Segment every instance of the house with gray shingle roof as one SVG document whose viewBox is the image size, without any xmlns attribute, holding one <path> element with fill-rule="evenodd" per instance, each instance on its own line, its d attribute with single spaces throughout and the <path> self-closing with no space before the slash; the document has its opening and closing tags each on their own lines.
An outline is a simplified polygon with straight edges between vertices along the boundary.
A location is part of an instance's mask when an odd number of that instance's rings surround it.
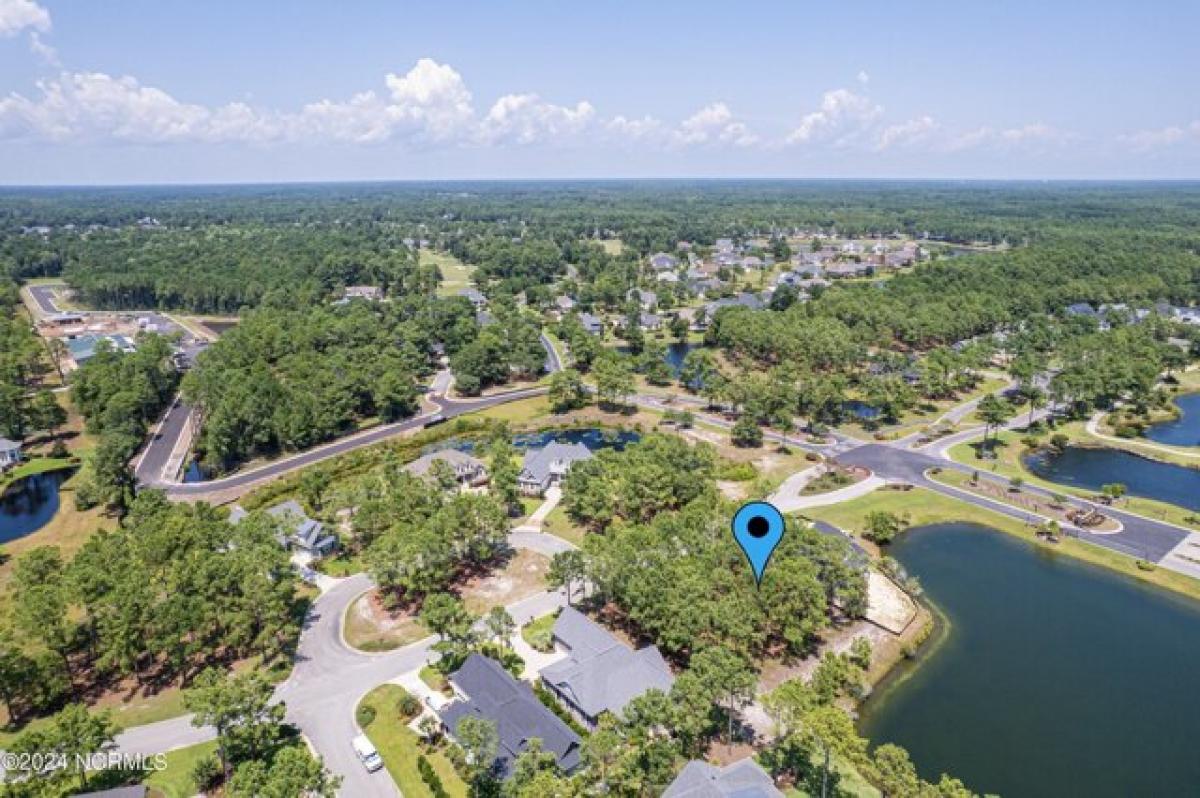
<svg viewBox="0 0 1200 798">
<path fill-rule="evenodd" d="M 483 462 L 467 453 L 454 449 L 446 449 L 424 455 L 405 466 L 404 470 L 415 476 L 424 478 L 429 475 L 435 463 L 442 462 L 452 469 L 459 483 L 472 485 L 481 483 L 487 479 L 487 471 Z"/>
<path fill-rule="evenodd" d="M 783 794 L 775 785 L 772 778 L 752 759 L 748 758 L 722 768 L 697 760 L 689 761 L 662 795 L 662 798 L 783 798 Z"/>
<path fill-rule="evenodd" d="M 284 547 L 298 549 L 315 557 L 323 557 L 337 548 L 337 536 L 325 531 L 324 526 L 321 522 L 308 518 L 302 507 L 293 499 L 269 508 L 266 512 L 273 517 L 284 521 L 291 526 L 291 533 L 284 539 L 280 541 Z M 231 521 L 234 516 L 231 511 Z"/>
<path fill-rule="evenodd" d="M 513 764 L 535 738 L 541 741 L 542 751 L 553 755 L 559 768 L 569 774 L 581 765 L 580 750 L 582 741 L 565 723 L 542 704 L 528 684 L 516 680 L 496 661 L 477 653 L 472 653 L 448 680 L 456 695 L 456 699 L 437 713 L 449 736 L 453 737 L 463 719 L 469 717 L 482 718 L 495 724 L 498 737 L 497 755 L 492 770 L 498 778 L 505 779 L 511 775 Z"/>
<path fill-rule="evenodd" d="M 467 298 L 477 310 L 481 309 L 487 305 L 488 301 L 485 295 L 476 288 L 472 287 L 468 287 L 460 290 L 457 295 Z"/>
<path fill-rule="evenodd" d="M 670 691 L 675 678 L 655 645 L 634 651 L 606 630 L 572 607 L 567 607 L 562 610 L 553 627 L 553 639 L 557 647 L 566 652 L 566 658 L 544 668 L 540 675 L 542 680 L 570 712 L 589 729 L 595 728 L 602 713 L 607 712 L 619 717 L 630 701 L 651 690 Z"/>
<path fill-rule="evenodd" d="M 560 484 L 574 463 L 592 458 L 592 452 L 581 443 L 566 443 L 552 442 L 542 448 L 531 450 L 525 454 L 518 482 L 520 490 L 527 495 L 543 495 L 548 488 Z"/>
<path fill-rule="evenodd" d="M 657 271 L 664 271 L 676 269 L 678 263 L 677 259 L 673 256 L 663 252 L 659 252 L 650 257 L 650 264 L 652 268 Z"/>
<path fill-rule="evenodd" d="M 586 312 L 578 314 L 578 319 L 581 325 L 586 332 L 593 335 L 602 335 L 604 328 L 604 324 L 601 319 L 589 313 Z"/>
</svg>

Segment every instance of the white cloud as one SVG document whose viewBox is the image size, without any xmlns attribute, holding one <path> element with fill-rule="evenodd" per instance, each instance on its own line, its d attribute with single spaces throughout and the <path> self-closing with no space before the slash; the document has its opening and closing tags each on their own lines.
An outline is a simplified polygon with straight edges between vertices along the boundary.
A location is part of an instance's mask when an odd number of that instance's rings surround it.
<svg viewBox="0 0 1200 798">
<path fill-rule="evenodd" d="M 1147 152 L 1172 146 L 1187 141 L 1195 141 L 1200 142 L 1200 120 L 1196 120 L 1185 126 L 1174 125 L 1158 129 L 1146 129 L 1118 136 L 1118 141 L 1128 145 L 1136 152 Z"/>
<path fill-rule="evenodd" d="M 505 95 L 497 100 L 481 123 L 480 136 L 486 144 L 506 141 L 521 144 L 529 144 L 541 141 L 561 142 L 582 132 L 595 118 L 595 110 L 591 104 L 582 100 L 572 108 L 546 102 L 534 93 Z"/>
<path fill-rule="evenodd" d="M 751 132 L 746 124 L 736 119 L 731 111 L 724 102 L 716 102 L 704 107 L 683 121 L 675 131 L 674 140 L 677 144 L 686 145 L 717 143 L 731 144 L 740 147 L 748 147 L 758 142 L 758 136 Z"/>
<path fill-rule="evenodd" d="M 946 142 L 944 149 L 953 152 L 972 150 L 978 148 L 1044 150 L 1049 147 L 1061 146 L 1079 138 L 1076 134 L 1039 122 L 999 130 L 985 126 L 957 135 Z"/>
<path fill-rule="evenodd" d="M 895 145 L 910 145 L 924 141 L 939 128 L 933 117 L 926 115 L 903 122 L 885 127 L 878 135 L 875 146 L 875 151 L 884 151 Z"/>
<path fill-rule="evenodd" d="M 61 66 L 56 49 L 44 42 L 40 35 L 37 31 L 32 31 L 29 36 L 29 42 L 30 50 L 41 59 L 45 63 L 55 67 Z"/>
<path fill-rule="evenodd" d="M 630 142 L 655 140 L 660 141 L 664 138 L 666 131 L 663 123 L 658 119 L 649 115 L 638 118 L 630 118 L 623 115 L 617 115 L 606 122 L 604 126 L 605 131 L 613 138 L 619 141 Z"/>
<path fill-rule="evenodd" d="M 12 37 L 28 28 L 36 31 L 47 32 L 51 26 L 51 20 L 49 12 L 43 7 L 32 0 L 0 0 L 0 37 Z"/>
<path fill-rule="evenodd" d="M 857 134 L 862 132 L 878 119 L 884 109 L 865 96 L 856 94 L 846 89 L 836 89 L 825 92 L 819 110 L 804 115 L 799 124 L 787 137 L 787 144 L 798 144 L 827 139 L 836 136 L 839 143 L 846 143 Z"/>
<path fill-rule="evenodd" d="M 857 81 L 861 84 L 865 85 L 869 83 L 870 77 L 869 73 L 864 70 L 860 70 L 857 75 Z"/>
</svg>

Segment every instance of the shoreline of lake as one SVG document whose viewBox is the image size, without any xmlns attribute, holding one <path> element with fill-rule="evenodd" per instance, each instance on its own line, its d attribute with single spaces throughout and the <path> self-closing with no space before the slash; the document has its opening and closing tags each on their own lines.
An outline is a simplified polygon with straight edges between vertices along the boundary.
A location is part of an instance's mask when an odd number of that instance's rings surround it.
<svg viewBox="0 0 1200 798">
<path fill-rule="evenodd" d="M 941 523 L 912 528 L 894 543 L 894 555 L 927 587 L 922 602 L 935 617 L 935 630 L 911 660 L 899 663 L 860 707 L 859 730 L 874 746 L 893 741 L 908 748 L 923 777 L 936 779 L 943 770 L 963 779 L 974 791 L 1018 795 L 1090 794 L 1122 796 L 1145 769 L 1156 769 L 1159 788 L 1169 791 L 1200 777 L 1183 735 L 1170 733 L 1171 720 L 1184 727 L 1200 714 L 1200 698 L 1176 698 L 1187 684 L 1171 650 L 1179 648 L 1200 656 L 1200 602 L 1017 538 L 981 524 Z M 1162 715 L 1162 725 L 1129 734 L 1122 723 L 1136 708 L 1145 716 Z M 1022 784 L 1040 768 L 1005 769 L 1004 763 L 1013 759 L 1047 759 L 1034 783 Z M 1079 773 L 1097 747 L 1114 749 L 1095 758 L 1111 764 L 1103 774 Z M 1041 650 L 1049 640 L 1075 641 L 1056 650 L 1050 659 Z M 1137 638 L 1142 644 L 1123 649 L 1112 642 Z M 999 744 L 1011 753 L 996 763 L 994 753 Z M 1063 738 L 1082 741 L 1059 752 Z M 1138 657 L 1145 650 L 1156 650 L 1159 657 Z"/>
</svg>

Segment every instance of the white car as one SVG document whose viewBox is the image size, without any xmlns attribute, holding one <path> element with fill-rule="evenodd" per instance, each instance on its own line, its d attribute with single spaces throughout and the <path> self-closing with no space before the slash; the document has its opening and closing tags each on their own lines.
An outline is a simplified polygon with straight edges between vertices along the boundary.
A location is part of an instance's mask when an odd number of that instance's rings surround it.
<svg viewBox="0 0 1200 798">
<path fill-rule="evenodd" d="M 351 742 L 356 754 L 368 772 L 374 772 L 383 767 L 383 761 L 375 747 L 365 735 L 359 735 Z"/>
</svg>

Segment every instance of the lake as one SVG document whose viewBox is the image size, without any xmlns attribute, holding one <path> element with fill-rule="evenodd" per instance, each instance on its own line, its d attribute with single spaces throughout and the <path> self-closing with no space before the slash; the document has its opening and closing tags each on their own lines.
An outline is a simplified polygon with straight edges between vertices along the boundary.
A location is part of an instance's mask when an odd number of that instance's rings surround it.
<svg viewBox="0 0 1200 798">
<path fill-rule="evenodd" d="M 15 482 L 0 496 L 0 543 L 11 541 L 33 533 L 48 523 L 59 507 L 59 486 L 74 473 L 72 468 L 30 476 Z"/>
<path fill-rule="evenodd" d="M 1138 583 L 979 526 L 946 523 L 915 529 L 901 536 L 889 552 L 923 583 L 927 594 L 949 620 L 948 636 L 925 657 L 906 667 L 864 704 L 860 727 L 874 745 L 892 741 L 908 749 L 924 778 L 936 779 L 943 770 L 963 779 L 975 791 L 1013 797 L 1195 795 L 1200 781 L 1200 762 L 1194 737 L 1200 726 L 1200 690 L 1195 689 L 1196 664 L 1200 659 L 1200 604 Z"/>
<path fill-rule="evenodd" d="M 1026 468 L 1041 478 L 1054 482 L 1098 491 L 1106 483 L 1121 483 L 1126 486 L 1129 494 L 1164 501 L 1192 510 L 1200 510 L 1200 470 L 1159 462 L 1117 449 L 1068 446 L 1061 453 L 1043 449 L 1024 455 L 1022 461 Z"/>
<path fill-rule="evenodd" d="M 1200 446 L 1200 393 L 1192 393 L 1176 397 L 1174 402 L 1181 412 L 1180 416 L 1175 419 L 1151 425 L 1145 431 L 1145 438 L 1159 443 L 1180 446 Z"/>
</svg>

